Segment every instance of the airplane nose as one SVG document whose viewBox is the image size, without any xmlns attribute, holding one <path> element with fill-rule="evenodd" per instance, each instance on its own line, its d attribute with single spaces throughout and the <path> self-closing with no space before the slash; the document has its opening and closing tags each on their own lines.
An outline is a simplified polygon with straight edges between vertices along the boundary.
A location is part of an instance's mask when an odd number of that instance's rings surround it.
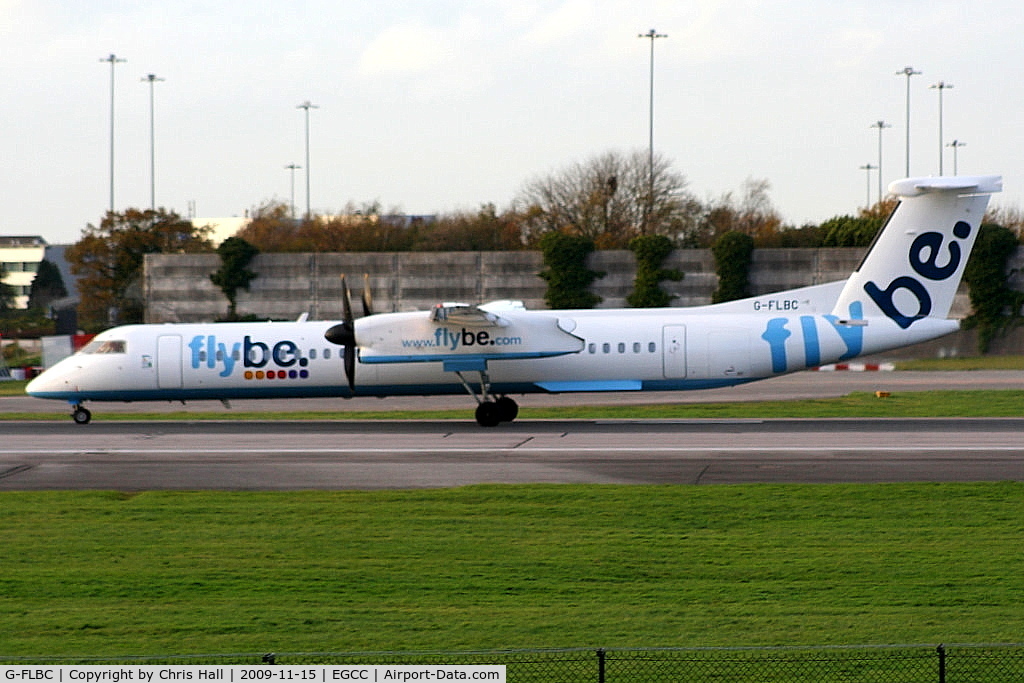
<svg viewBox="0 0 1024 683">
<path fill-rule="evenodd" d="M 25 390 L 27 395 L 35 397 L 45 397 L 53 392 L 66 390 L 68 386 L 66 379 L 66 373 L 55 371 L 57 366 L 53 368 L 48 369 L 28 383 Z"/>
<path fill-rule="evenodd" d="M 26 386 L 25 390 L 27 395 L 34 396 L 47 391 L 52 383 L 48 377 L 46 371 L 30 381 Z"/>
</svg>

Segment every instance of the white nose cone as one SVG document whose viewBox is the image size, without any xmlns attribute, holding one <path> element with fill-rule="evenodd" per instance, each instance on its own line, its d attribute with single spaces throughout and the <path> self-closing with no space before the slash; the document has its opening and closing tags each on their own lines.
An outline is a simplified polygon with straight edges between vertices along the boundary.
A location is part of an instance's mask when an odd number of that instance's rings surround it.
<svg viewBox="0 0 1024 683">
<path fill-rule="evenodd" d="M 81 369 L 77 363 L 69 363 L 62 361 L 29 382 L 26 388 L 26 393 L 31 396 L 41 398 L 65 398 L 65 395 L 78 390 L 77 381 L 72 381 L 73 375 Z"/>
</svg>

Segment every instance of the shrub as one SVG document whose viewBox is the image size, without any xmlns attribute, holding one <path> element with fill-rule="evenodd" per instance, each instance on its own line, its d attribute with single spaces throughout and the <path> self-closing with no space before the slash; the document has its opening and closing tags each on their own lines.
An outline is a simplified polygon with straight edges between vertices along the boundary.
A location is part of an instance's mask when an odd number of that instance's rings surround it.
<svg viewBox="0 0 1024 683">
<path fill-rule="evenodd" d="M 543 254 L 543 260 L 547 268 L 539 274 L 548 284 L 545 300 L 549 307 L 553 309 L 592 308 L 601 301 L 601 297 L 589 291 L 588 287 L 596 279 L 604 276 L 604 273 L 587 269 L 585 262 L 587 257 L 595 248 L 592 240 L 579 236 L 569 235 L 559 231 L 551 231 L 541 238 L 539 245 Z"/>
<path fill-rule="evenodd" d="M 633 291 L 627 298 L 628 305 L 637 308 L 667 307 L 675 297 L 664 292 L 660 287 L 660 282 L 664 280 L 680 281 L 684 274 L 675 269 L 664 269 L 660 266 L 673 250 L 672 241 L 665 235 L 643 235 L 632 238 L 629 243 L 629 248 L 636 256 L 637 267 Z"/>
</svg>

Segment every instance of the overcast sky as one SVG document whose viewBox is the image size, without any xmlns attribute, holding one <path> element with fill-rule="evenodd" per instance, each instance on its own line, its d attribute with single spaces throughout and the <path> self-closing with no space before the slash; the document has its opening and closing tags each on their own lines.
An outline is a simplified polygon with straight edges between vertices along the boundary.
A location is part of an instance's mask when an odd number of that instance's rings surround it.
<svg viewBox="0 0 1024 683">
<path fill-rule="evenodd" d="M 290 200 L 290 163 L 305 165 L 303 101 L 310 102 L 311 202 L 314 212 L 336 212 L 348 202 L 374 201 L 415 214 L 473 210 L 489 202 L 506 209 L 526 181 L 610 150 L 647 149 L 650 41 L 637 36 L 653 28 L 669 37 L 655 41 L 655 145 L 702 200 L 739 190 L 747 178 L 768 179 L 774 205 L 787 222 L 797 225 L 855 211 L 866 200 L 865 164 L 878 164 L 876 120 L 893 124 L 883 135 L 883 181 L 904 176 L 906 77 L 894 74 L 909 65 L 923 73 L 911 79 L 911 175 L 939 172 L 938 81 L 954 84 L 943 92 L 945 143 L 958 139 L 960 173 L 1001 173 L 1007 189 L 995 202 L 1016 208 L 1024 190 L 1024 6 L 1017 1 L 890 0 L 866 2 L 727 0 L 454 0 L 294 1 L 0 0 L 0 184 L 4 198 L 0 234 L 40 234 L 52 243 L 74 242 L 86 224 L 99 222 L 109 202 L 111 64 L 100 60 L 116 53 L 115 82 L 115 207 L 150 206 L 149 85 L 141 79 L 151 73 L 165 80 L 155 84 L 156 204 L 187 215 L 191 201 L 200 217 L 239 215 L 269 199 Z M 305 208 L 304 169 L 295 173 L 296 204 Z M 945 172 L 952 173 L 952 150 L 946 148 Z M 872 171 L 871 202 L 877 200 L 877 180 Z"/>
</svg>

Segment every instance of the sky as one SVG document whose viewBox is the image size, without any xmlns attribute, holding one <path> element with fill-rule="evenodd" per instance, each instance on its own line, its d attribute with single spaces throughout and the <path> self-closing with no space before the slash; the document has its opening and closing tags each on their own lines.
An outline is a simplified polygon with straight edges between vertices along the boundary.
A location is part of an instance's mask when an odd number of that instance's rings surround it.
<svg viewBox="0 0 1024 683">
<path fill-rule="evenodd" d="M 49 243 L 72 243 L 89 223 L 99 223 L 110 202 L 111 54 L 127 61 L 114 64 L 114 207 L 150 207 L 150 85 L 144 78 L 154 75 L 155 205 L 197 217 L 239 216 L 268 201 L 290 201 L 292 175 L 298 212 L 305 209 L 306 169 L 289 171 L 289 163 L 305 167 L 305 101 L 318 107 L 309 111 L 310 201 L 313 212 L 328 213 L 371 201 L 414 215 L 476 210 L 486 202 L 506 210 L 527 182 L 607 152 L 648 149 L 651 40 L 638 36 L 652 29 L 667 36 L 654 41 L 654 145 L 702 201 L 740 193 L 746 179 L 768 180 L 773 205 L 787 223 L 798 225 L 848 213 L 877 200 L 878 173 L 860 168 L 879 163 L 877 120 L 892 124 L 882 132 L 882 181 L 905 176 L 907 76 L 896 74 L 909 65 L 922 74 L 910 77 L 910 175 L 936 175 L 939 161 L 939 81 L 954 87 L 942 90 L 943 143 L 959 140 L 957 166 L 961 174 L 1003 174 L 1006 189 L 993 204 L 1019 209 L 1024 190 L 1024 6 L 1016 0 L 873 0 L 864 2 L 821 0 L 292 0 L 179 0 L 173 3 L 144 0 L 0 0 L 0 191 L 4 199 L 0 235 L 42 235 Z M 943 146 L 945 174 L 953 172 L 953 149 Z"/>
</svg>

